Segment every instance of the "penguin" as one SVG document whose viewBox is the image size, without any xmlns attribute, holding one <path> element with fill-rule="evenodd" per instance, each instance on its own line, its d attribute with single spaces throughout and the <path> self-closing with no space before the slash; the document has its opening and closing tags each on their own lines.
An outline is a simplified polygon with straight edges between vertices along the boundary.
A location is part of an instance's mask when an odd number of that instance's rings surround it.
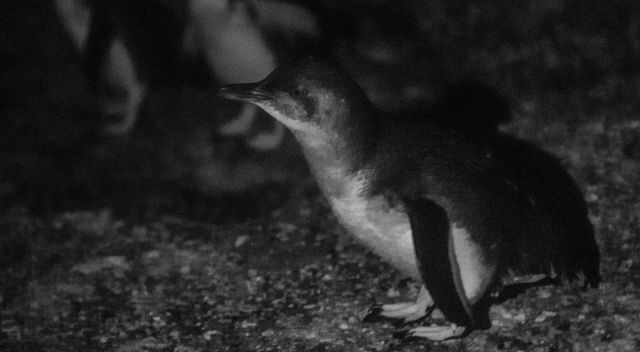
<svg viewBox="0 0 640 352">
<path fill-rule="evenodd" d="M 112 1 L 108 2 L 79 0 L 55 0 L 54 6 L 59 17 L 77 50 L 81 53 L 82 67 L 92 89 L 98 98 L 100 112 L 109 119 L 103 131 L 108 135 L 119 136 L 129 133 L 135 126 L 148 91 L 150 81 L 157 77 L 175 77 L 180 55 L 176 55 L 181 24 L 179 18 L 171 13 L 172 9 L 156 2 L 146 1 L 133 4 L 123 1 Z M 158 47 L 163 48 L 162 53 L 158 55 Z"/>
<path fill-rule="evenodd" d="M 318 44 L 321 32 L 317 17 L 310 10 L 294 2 L 279 1 L 231 0 L 188 0 L 188 31 L 193 49 L 203 56 L 206 63 L 217 80 L 223 84 L 254 81 L 263 78 L 274 69 L 280 59 L 296 57 L 298 51 L 308 51 L 308 47 Z M 233 118 L 219 127 L 217 132 L 226 136 L 245 136 L 248 145 L 255 150 L 268 151 L 276 148 L 284 141 L 285 130 L 282 125 L 272 120 L 268 122 L 273 125 L 255 134 L 255 127 L 258 123 L 259 111 L 253 104 L 242 104 L 240 112 Z"/>
<path fill-rule="evenodd" d="M 191 84 L 201 88 L 210 87 L 212 78 L 224 84 L 261 79 L 275 68 L 280 48 L 270 43 L 264 32 L 272 30 L 305 37 L 306 43 L 319 35 L 315 16 L 309 11 L 296 5 L 272 1 L 265 3 L 248 0 L 191 0 L 179 2 L 151 0 L 132 2 L 117 0 L 107 2 L 79 0 L 55 0 L 55 8 L 75 47 L 81 52 L 84 71 L 98 98 L 101 110 L 112 122 L 104 128 L 108 135 L 124 135 L 130 132 L 135 126 L 148 90 L 161 85 Z M 269 120 L 270 128 L 255 135 L 251 134 L 258 112 L 254 105 L 243 104 L 238 114 L 217 130 L 222 135 L 246 137 L 248 145 L 258 151 L 272 150 L 280 145 L 285 135 L 283 126 Z"/>
<path fill-rule="evenodd" d="M 547 214 L 554 233 L 561 235 L 548 238 L 556 244 L 547 246 L 553 250 L 554 262 L 563 261 L 565 266 L 579 266 L 595 282 L 599 281 L 599 251 L 595 241 L 595 233 L 588 216 L 588 208 L 579 186 L 563 166 L 559 159 L 530 142 L 519 139 L 500 131 L 500 127 L 512 121 L 511 105 L 508 99 L 495 89 L 475 79 L 467 78 L 448 86 L 441 98 L 435 102 L 431 116 L 434 122 L 448 128 L 452 128 L 465 134 L 466 138 L 473 138 L 490 145 L 495 157 L 510 167 L 504 170 L 509 173 L 508 177 L 530 201 L 533 207 Z M 581 271 L 574 268 L 568 271 L 575 274 Z M 574 275 L 569 279 L 577 279 Z"/>
<path fill-rule="evenodd" d="M 544 185 L 533 184 L 540 178 L 518 175 L 523 167 L 509 164 L 509 157 L 503 157 L 492 133 L 474 135 L 468 131 L 448 127 L 441 123 L 442 118 L 430 115 L 442 113 L 443 109 L 435 108 L 423 118 L 396 119 L 377 110 L 369 101 L 361 88 L 336 64 L 316 58 L 306 58 L 290 66 L 276 69 L 262 81 L 225 86 L 219 92 L 223 97 L 255 104 L 289 129 L 299 143 L 313 174 L 339 221 L 358 241 L 402 273 L 423 283 L 416 302 L 381 305 L 374 310 L 377 315 L 409 322 L 427 317 L 436 307 L 442 312 L 448 323 L 414 327 L 402 335 L 438 341 L 462 337 L 475 329 L 490 327 L 488 311 L 493 290 L 503 282 L 516 277 L 549 277 L 569 280 L 583 276 L 586 285 L 594 287 L 599 283 L 599 253 L 592 231 L 565 233 L 566 228 L 555 224 L 555 213 L 563 209 L 550 209 L 537 193 L 544 193 Z M 586 217 L 581 208 L 576 214 Z"/>
</svg>

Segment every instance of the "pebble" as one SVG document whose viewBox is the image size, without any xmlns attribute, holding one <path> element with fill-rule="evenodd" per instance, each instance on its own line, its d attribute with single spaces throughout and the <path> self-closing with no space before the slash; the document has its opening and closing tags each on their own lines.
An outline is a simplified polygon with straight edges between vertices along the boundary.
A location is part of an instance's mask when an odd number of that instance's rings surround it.
<svg viewBox="0 0 640 352">
<path fill-rule="evenodd" d="M 557 313 L 549 311 L 544 311 L 534 319 L 534 322 L 539 323 L 544 322 L 547 318 L 556 316 L 557 314 Z"/>
<path fill-rule="evenodd" d="M 394 288 L 389 288 L 387 291 L 386 295 L 390 298 L 394 298 L 400 296 L 400 291 Z"/>
<path fill-rule="evenodd" d="M 244 245 L 249 240 L 249 236 L 245 235 L 241 235 L 237 237 L 234 244 L 235 248 L 238 248 Z"/>
<path fill-rule="evenodd" d="M 253 327 L 257 326 L 257 323 L 248 321 L 243 321 L 241 324 L 241 328 L 245 329 L 249 328 L 253 328 Z"/>
<path fill-rule="evenodd" d="M 210 331 L 206 331 L 203 335 L 203 338 L 208 341 L 211 340 L 214 335 L 218 335 L 222 333 L 221 332 L 217 330 L 208 330 Z"/>
</svg>

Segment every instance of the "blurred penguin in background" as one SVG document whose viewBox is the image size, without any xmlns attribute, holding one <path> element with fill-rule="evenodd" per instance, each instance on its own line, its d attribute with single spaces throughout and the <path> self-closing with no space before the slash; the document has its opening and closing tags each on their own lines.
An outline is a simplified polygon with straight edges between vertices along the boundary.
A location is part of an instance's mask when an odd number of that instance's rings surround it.
<svg viewBox="0 0 640 352">
<path fill-rule="evenodd" d="M 101 67 L 95 68 L 99 73 L 98 82 L 92 82 L 98 94 L 100 111 L 106 115 L 116 117 L 119 121 L 110 123 L 105 126 L 105 132 L 112 135 L 120 135 L 125 134 L 133 128 L 146 92 L 146 86 L 139 77 L 131 54 L 124 42 L 122 36 L 115 35 L 108 40 Z M 87 51 L 89 34 L 92 24 L 95 25 L 95 15 L 92 11 L 91 4 L 85 0 L 55 0 L 55 7 L 60 18 L 75 47 L 84 55 Z"/>
<path fill-rule="evenodd" d="M 255 81 L 263 78 L 274 69 L 287 46 L 298 38 L 311 39 L 319 34 L 316 19 L 308 10 L 291 3 L 275 1 L 229 0 L 186 0 L 182 1 L 154 0 L 143 0 L 132 2 L 117 0 L 106 2 L 87 0 L 54 0 L 56 10 L 74 45 L 81 54 L 84 69 L 99 100 L 99 108 L 108 120 L 104 130 L 108 135 L 125 135 L 134 128 L 147 92 L 153 85 L 178 83 L 211 85 L 210 75 L 218 84 Z M 271 127 L 257 133 L 253 132 L 258 110 L 250 104 L 242 104 L 238 114 L 221 125 L 218 130 L 219 134 L 246 137 L 248 145 L 257 150 L 270 150 L 279 146 L 285 134 L 282 126 L 267 119 Z M 271 45 L 267 39 L 267 33 L 281 33 L 276 44 Z"/>
<path fill-rule="evenodd" d="M 283 51 L 269 44 L 265 36 L 268 31 L 275 29 L 291 35 L 296 34 L 312 37 L 318 34 L 315 18 L 306 10 L 291 4 L 271 1 L 191 0 L 189 4 L 190 21 L 188 31 L 193 44 L 192 50 L 203 54 L 209 67 L 219 81 L 224 84 L 234 82 L 250 82 L 258 78 L 263 78 L 276 67 L 277 59 L 276 50 L 282 55 Z M 220 127 L 219 132 L 224 135 L 238 135 L 248 133 L 258 113 L 258 109 L 253 105 L 244 103 L 237 117 Z M 284 136 L 284 127 L 277 122 L 270 132 L 257 134 L 249 139 L 248 144 L 258 150 L 269 150 L 278 146 Z"/>
</svg>

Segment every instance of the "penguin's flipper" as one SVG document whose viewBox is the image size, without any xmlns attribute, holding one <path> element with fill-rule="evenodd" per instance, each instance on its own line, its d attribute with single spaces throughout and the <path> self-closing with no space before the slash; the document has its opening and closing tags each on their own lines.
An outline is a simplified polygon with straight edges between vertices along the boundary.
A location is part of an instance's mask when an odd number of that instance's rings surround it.
<svg viewBox="0 0 640 352">
<path fill-rule="evenodd" d="M 449 219 L 445 210 L 437 204 L 430 200 L 421 198 L 405 201 L 408 211 L 413 237 L 413 241 L 420 272 L 426 287 L 432 297 L 435 304 L 443 313 L 446 319 L 455 324 L 453 327 L 438 327 L 428 328 L 429 331 L 412 332 L 413 335 L 430 338 L 430 333 L 433 329 L 433 340 L 441 340 L 443 336 L 450 338 L 462 335 L 466 329 L 462 330 L 458 327 L 472 328 L 474 324 L 473 310 L 462 283 L 461 273 L 454 249 L 453 237 Z"/>
</svg>

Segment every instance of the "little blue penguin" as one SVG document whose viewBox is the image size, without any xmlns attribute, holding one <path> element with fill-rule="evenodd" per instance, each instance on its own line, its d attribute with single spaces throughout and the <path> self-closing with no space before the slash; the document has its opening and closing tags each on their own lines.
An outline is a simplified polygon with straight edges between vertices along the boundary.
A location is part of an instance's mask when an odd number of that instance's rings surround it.
<svg viewBox="0 0 640 352">
<path fill-rule="evenodd" d="M 375 315 L 410 322 L 426 317 L 437 307 L 449 322 L 416 327 L 407 331 L 405 335 L 437 341 L 465 336 L 474 329 L 490 327 L 488 311 L 491 294 L 496 287 L 514 277 L 547 277 L 565 279 L 584 277 L 586 285 L 595 286 L 599 283 L 599 255 L 593 232 L 568 236 L 554 223 L 559 209 L 546 209 L 547 202 L 537 203 L 539 193 L 543 192 L 544 185 L 530 185 L 538 178 L 519 175 L 526 168 L 510 165 L 497 146 L 509 143 L 493 143 L 491 138 L 477 138 L 466 132 L 433 121 L 443 121 L 440 117 L 396 119 L 375 109 L 359 86 L 337 65 L 323 59 L 305 58 L 287 67 L 279 67 L 260 82 L 224 86 L 219 92 L 224 97 L 255 104 L 288 128 L 299 142 L 312 172 L 338 219 L 356 239 L 399 271 L 424 283 L 415 302 L 388 304 L 375 308 Z M 432 114 L 443 114 L 443 109 L 433 109 Z"/>
</svg>

